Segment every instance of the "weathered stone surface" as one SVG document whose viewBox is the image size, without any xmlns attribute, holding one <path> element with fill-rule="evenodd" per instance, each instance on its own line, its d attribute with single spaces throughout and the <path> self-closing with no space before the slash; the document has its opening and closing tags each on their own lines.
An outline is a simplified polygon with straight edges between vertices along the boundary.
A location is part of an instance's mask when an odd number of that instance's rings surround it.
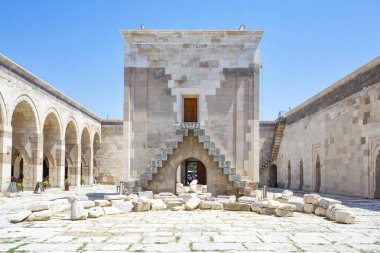
<svg viewBox="0 0 380 253">
<path fill-rule="evenodd" d="M 139 197 L 137 194 L 131 194 L 127 195 L 127 196 L 126 200 L 131 201 L 138 201 Z"/>
<path fill-rule="evenodd" d="M 277 194 L 279 193 L 273 195 L 273 200 L 283 203 L 289 203 L 289 200 L 287 199 L 282 198 L 282 194 Z"/>
<path fill-rule="evenodd" d="M 247 196 L 244 196 L 240 197 L 236 200 L 241 203 L 246 203 L 250 204 L 254 202 L 258 202 L 258 201 L 255 197 Z"/>
<path fill-rule="evenodd" d="M 320 206 L 318 206 L 315 210 L 315 212 L 314 210 L 315 215 L 320 216 L 326 216 L 326 209 Z"/>
<path fill-rule="evenodd" d="M 138 197 L 145 197 L 149 199 L 153 199 L 153 191 L 144 191 L 142 192 L 138 192 Z"/>
<path fill-rule="evenodd" d="M 304 197 L 304 203 L 313 204 L 318 205 L 319 203 L 319 199 L 321 198 L 320 195 L 316 194 L 305 194 Z"/>
<path fill-rule="evenodd" d="M 275 209 L 271 208 L 263 207 L 261 208 L 257 208 L 257 212 L 258 214 L 267 215 L 273 215 L 275 213 Z"/>
<path fill-rule="evenodd" d="M 107 200 L 123 200 L 127 199 L 127 196 L 125 195 L 104 195 L 104 199 Z"/>
<path fill-rule="evenodd" d="M 170 192 L 162 192 L 157 195 L 167 197 L 170 196 L 174 196 L 174 194 Z"/>
<path fill-rule="evenodd" d="M 138 212 L 149 211 L 151 206 L 151 203 L 147 202 L 133 202 L 133 211 Z"/>
<path fill-rule="evenodd" d="M 45 210 L 41 211 L 33 212 L 27 219 L 27 221 L 45 221 L 50 219 L 52 215 L 52 212 L 49 210 Z"/>
<path fill-rule="evenodd" d="M 268 200 L 268 208 L 273 208 L 275 209 L 279 207 L 281 203 L 277 201 L 273 200 Z"/>
<path fill-rule="evenodd" d="M 27 219 L 32 213 L 32 211 L 28 210 L 24 210 L 20 211 L 15 214 L 10 218 L 10 222 L 13 223 L 18 223 L 23 221 Z"/>
<path fill-rule="evenodd" d="M 176 186 L 176 193 L 179 194 L 185 193 L 185 189 L 182 183 L 177 183 Z"/>
<path fill-rule="evenodd" d="M 132 201 L 126 201 L 120 200 L 122 201 L 112 201 L 112 206 L 116 207 L 120 209 L 124 212 L 131 212 L 134 206 Z"/>
<path fill-rule="evenodd" d="M 107 215 L 121 214 L 125 212 L 120 209 L 116 207 L 110 206 L 106 206 L 108 207 L 103 207 L 104 214 Z"/>
<path fill-rule="evenodd" d="M 198 184 L 198 180 L 194 179 L 196 180 L 194 180 L 190 183 L 190 187 L 192 185 L 197 185 Z"/>
<path fill-rule="evenodd" d="M 180 211 L 184 210 L 184 209 L 183 205 L 179 206 L 174 206 L 169 209 L 172 211 Z"/>
<path fill-rule="evenodd" d="M 50 207 L 52 203 L 51 201 L 40 201 L 36 202 L 29 206 L 28 209 L 33 212 L 36 212 L 50 209 Z"/>
<path fill-rule="evenodd" d="M 326 209 L 331 205 L 336 204 L 341 204 L 341 201 L 336 200 L 334 199 L 323 197 L 319 199 L 318 205 Z"/>
<path fill-rule="evenodd" d="M 316 208 L 319 206 L 315 204 L 305 203 L 304 206 L 304 212 L 306 213 L 310 213 L 308 214 L 314 213 L 316 209 Z"/>
<path fill-rule="evenodd" d="M 90 200 L 86 200 L 88 201 L 80 201 L 84 208 L 87 209 L 95 206 L 95 202 Z"/>
<path fill-rule="evenodd" d="M 183 199 L 184 202 L 186 202 L 192 198 L 195 197 L 199 196 L 195 193 L 181 193 L 183 194 L 179 194 L 178 197 Z"/>
<path fill-rule="evenodd" d="M 291 217 L 293 216 L 293 212 L 289 210 L 286 210 L 277 208 L 276 210 L 275 208 L 275 215 L 281 217 Z"/>
<path fill-rule="evenodd" d="M 201 201 L 199 208 L 203 210 L 222 210 L 223 208 L 223 204 L 216 201 Z"/>
<path fill-rule="evenodd" d="M 94 206 L 96 207 L 91 207 L 88 211 L 88 218 L 97 218 L 104 215 L 105 214 L 103 208 L 100 206 Z"/>
<path fill-rule="evenodd" d="M 184 189 L 185 193 L 190 193 L 190 187 L 188 186 L 184 186 Z"/>
<path fill-rule="evenodd" d="M 201 201 L 199 198 L 195 197 L 192 198 L 186 202 L 184 206 L 185 210 L 190 211 L 195 210 L 200 205 Z"/>
<path fill-rule="evenodd" d="M 288 200 L 288 204 L 294 205 L 297 208 L 293 211 L 298 212 L 304 212 L 304 203 L 302 199 L 292 198 L 289 202 Z"/>
<path fill-rule="evenodd" d="M 201 192 L 200 186 L 195 184 L 191 184 L 190 187 L 190 192 L 195 193 Z"/>
<path fill-rule="evenodd" d="M 230 203 L 236 202 L 236 196 L 234 195 L 228 196 L 230 195 L 218 195 L 215 200 L 219 202 L 223 203 L 232 202 Z"/>
<path fill-rule="evenodd" d="M 353 212 L 346 210 L 337 210 L 335 213 L 335 221 L 339 223 L 352 224 L 355 222 L 355 216 Z"/>
<path fill-rule="evenodd" d="M 293 192 L 289 190 L 284 190 L 281 195 L 281 198 L 284 199 L 290 200 L 293 196 Z"/>
<path fill-rule="evenodd" d="M 202 185 L 201 188 L 201 192 L 203 193 L 207 193 L 207 185 Z"/>
<path fill-rule="evenodd" d="M 195 195 L 197 196 L 196 197 L 200 199 L 201 200 L 207 200 L 212 197 L 212 194 L 210 193 L 199 193 Z"/>
<path fill-rule="evenodd" d="M 336 218 L 335 216 L 337 211 L 342 211 L 346 210 L 346 207 L 340 204 L 331 204 L 333 205 L 329 205 L 328 209 L 326 211 L 326 217 L 331 220 L 334 220 L 334 222 Z"/>
<path fill-rule="evenodd" d="M 155 199 L 151 200 L 151 210 L 155 211 L 156 210 L 163 210 L 167 209 L 167 207 L 165 203 L 164 204 L 163 200 L 159 199 Z"/>
<path fill-rule="evenodd" d="M 263 208 L 268 208 L 269 204 L 268 200 L 261 200 L 263 201 L 253 202 L 251 204 L 251 210 L 255 212 L 259 212 L 260 210 L 258 209 Z"/>
<path fill-rule="evenodd" d="M 292 211 L 292 212 L 296 210 L 296 206 L 290 204 L 282 203 L 281 203 L 277 209 L 282 210 L 288 211 Z"/>
<path fill-rule="evenodd" d="M 163 201 L 167 204 L 169 202 L 180 202 L 182 204 L 184 203 L 184 199 L 183 198 L 175 197 L 171 197 L 173 198 L 164 199 Z"/>
<path fill-rule="evenodd" d="M 77 201 L 74 199 L 72 199 L 70 200 L 71 204 L 71 214 L 70 219 L 73 220 L 83 220 L 87 219 L 87 217 L 88 213 L 85 211 L 83 206 L 81 202 L 82 201 Z"/>
<path fill-rule="evenodd" d="M 250 211 L 251 208 L 249 204 L 245 203 L 233 202 L 235 203 L 228 202 L 230 203 L 226 202 L 228 203 L 223 203 L 223 209 L 229 211 Z"/>
<path fill-rule="evenodd" d="M 96 207 L 97 206 L 103 207 L 107 206 L 110 206 L 111 204 L 111 202 L 107 200 L 103 200 L 105 199 L 101 200 L 95 200 L 94 202 Z"/>
<path fill-rule="evenodd" d="M 166 204 L 168 209 L 169 209 L 175 206 L 182 206 L 183 204 L 183 202 L 182 201 L 178 201 L 173 200 L 169 201 L 165 201 L 165 205 Z"/>
</svg>

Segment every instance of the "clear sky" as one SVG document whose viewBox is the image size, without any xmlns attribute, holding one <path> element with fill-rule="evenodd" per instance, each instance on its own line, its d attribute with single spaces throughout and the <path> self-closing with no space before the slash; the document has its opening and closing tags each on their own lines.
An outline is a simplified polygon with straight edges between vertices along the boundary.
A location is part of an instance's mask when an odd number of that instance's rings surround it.
<svg viewBox="0 0 380 253">
<path fill-rule="evenodd" d="M 279 111 L 284 111 L 294 107 L 369 61 L 380 55 L 380 0 L 266 0 L 258 1 L 188 0 L 184 1 L 156 0 L 102 0 L 0 0 L 0 53 L 9 58 L 103 118 L 121 119 L 123 114 L 123 41 L 119 31 L 126 29 L 139 29 L 141 24 L 152 30 L 236 30 L 240 24 L 245 24 L 247 30 L 264 30 L 264 35 L 261 45 L 261 57 L 264 64 L 263 68 L 260 110 L 262 120 L 274 120 Z"/>
</svg>

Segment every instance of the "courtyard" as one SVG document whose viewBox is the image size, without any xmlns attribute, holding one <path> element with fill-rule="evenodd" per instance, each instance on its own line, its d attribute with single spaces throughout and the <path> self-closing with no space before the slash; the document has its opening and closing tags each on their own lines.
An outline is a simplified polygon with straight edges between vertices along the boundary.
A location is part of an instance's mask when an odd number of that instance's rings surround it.
<svg viewBox="0 0 380 253">
<path fill-rule="evenodd" d="M 214 211 L 197 210 L 193 211 L 159 211 L 137 212 L 105 216 L 95 219 L 89 219 L 81 221 L 70 221 L 70 212 L 59 213 L 53 216 L 50 221 L 26 222 L 11 224 L 8 219 L 18 210 L 25 209 L 34 201 L 62 198 L 74 193 L 83 192 L 91 199 L 102 198 L 103 193 L 115 193 L 115 186 L 107 186 L 98 185 L 68 192 L 52 189 L 43 194 L 38 195 L 31 192 L 22 192 L 21 197 L 11 198 L 0 198 L 0 252 L 55 252 L 59 251 L 80 252 L 106 251 L 135 252 L 190 252 L 194 251 L 223 252 L 342 252 L 380 252 L 380 202 L 376 200 L 353 198 L 331 195 L 326 196 L 341 200 L 356 216 L 356 224 L 341 224 L 313 215 L 295 212 L 293 217 L 281 217 L 262 215 L 252 212 Z M 269 192 L 280 192 L 280 189 L 269 189 Z M 295 190 L 295 195 L 300 196 L 304 193 Z"/>
</svg>

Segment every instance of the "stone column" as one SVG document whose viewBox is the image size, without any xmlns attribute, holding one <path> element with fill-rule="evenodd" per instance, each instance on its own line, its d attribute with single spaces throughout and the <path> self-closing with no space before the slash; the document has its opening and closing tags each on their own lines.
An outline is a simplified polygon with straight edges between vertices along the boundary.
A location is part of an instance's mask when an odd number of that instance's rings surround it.
<svg viewBox="0 0 380 253">
<path fill-rule="evenodd" d="M 253 181 L 258 183 L 260 178 L 259 171 L 259 158 L 260 150 L 259 127 L 259 84 L 260 86 L 259 79 L 259 72 L 261 67 L 261 63 L 256 63 L 253 68 L 254 73 L 253 76 L 252 91 L 253 95 L 248 96 L 254 100 L 249 103 L 253 106 L 249 106 L 249 112 L 251 124 L 249 124 L 251 128 L 251 147 L 249 157 L 250 164 L 249 177 Z"/>
<path fill-rule="evenodd" d="M 93 159 L 94 161 L 93 154 L 94 150 L 93 147 L 93 143 L 90 148 L 89 161 L 88 167 L 89 171 L 88 176 L 89 176 L 88 180 L 88 184 L 91 185 L 92 185 L 94 180 L 93 179 L 94 175 L 93 177 Z"/>
<path fill-rule="evenodd" d="M 11 168 L 12 146 L 12 128 L 7 126 L 1 126 L 0 129 L 0 192 L 2 192 L 6 190 L 11 180 Z"/>
<path fill-rule="evenodd" d="M 81 184 L 81 148 L 82 150 L 81 142 L 78 142 L 77 147 L 77 159 L 74 161 L 75 165 L 74 164 L 76 174 L 75 177 L 75 185 L 78 187 L 76 188 L 80 188 Z"/>
<path fill-rule="evenodd" d="M 32 188 L 34 188 L 37 182 L 42 182 L 43 180 L 43 136 L 44 135 L 35 133 L 31 138 L 30 136 L 31 144 L 31 149 L 32 153 L 31 162 L 29 169 L 33 169 L 33 175 Z M 31 187 L 30 186 L 23 186 L 29 188 Z"/>
<path fill-rule="evenodd" d="M 59 140 L 57 141 L 56 158 L 56 164 L 57 168 L 56 168 L 58 172 L 57 185 L 59 188 L 64 189 L 64 185 L 65 169 L 65 141 L 63 140 Z"/>
</svg>

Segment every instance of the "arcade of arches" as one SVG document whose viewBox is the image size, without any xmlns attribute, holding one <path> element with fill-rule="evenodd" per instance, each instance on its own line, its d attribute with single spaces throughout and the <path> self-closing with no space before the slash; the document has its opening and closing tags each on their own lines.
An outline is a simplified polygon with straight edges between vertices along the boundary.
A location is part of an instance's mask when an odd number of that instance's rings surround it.
<svg viewBox="0 0 380 253">
<path fill-rule="evenodd" d="M 82 135 L 78 135 L 79 130 L 74 119 L 70 119 L 68 123 L 64 125 L 55 110 L 50 110 L 44 118 L 40 128 L 38 117 L 40 113 L 35 109 L 31 100 L 26 98 L 16 101 L 16 105 L 11 113 L 10 127 L 7 128 L 3 105 L 0 104 L 0 116 L 1 130 L 0 141 L 2 150 L 10 146 L 9 163 L 7 163 L 6 153 L 4 153 L 3 162 L 0 167 L 0 180 L 2 191 L 8 186 L 10 181 L 21 183 L 24 189 L 33 189 L 37 182 L 48 181 L 50 187 L 59 187 L 63 188 L 65 179 L 70 181 L 71 185 L 92 184 L 96 178 L 95 172 L 96 168 L 93 165 L 100 148 L 100 135 L 98 131 L 91 135 L 89 130 L 86 126 L 82 131 Z M 82 174 L 80 174 L 80 164 L 84 164 Z"/>
</svg>

